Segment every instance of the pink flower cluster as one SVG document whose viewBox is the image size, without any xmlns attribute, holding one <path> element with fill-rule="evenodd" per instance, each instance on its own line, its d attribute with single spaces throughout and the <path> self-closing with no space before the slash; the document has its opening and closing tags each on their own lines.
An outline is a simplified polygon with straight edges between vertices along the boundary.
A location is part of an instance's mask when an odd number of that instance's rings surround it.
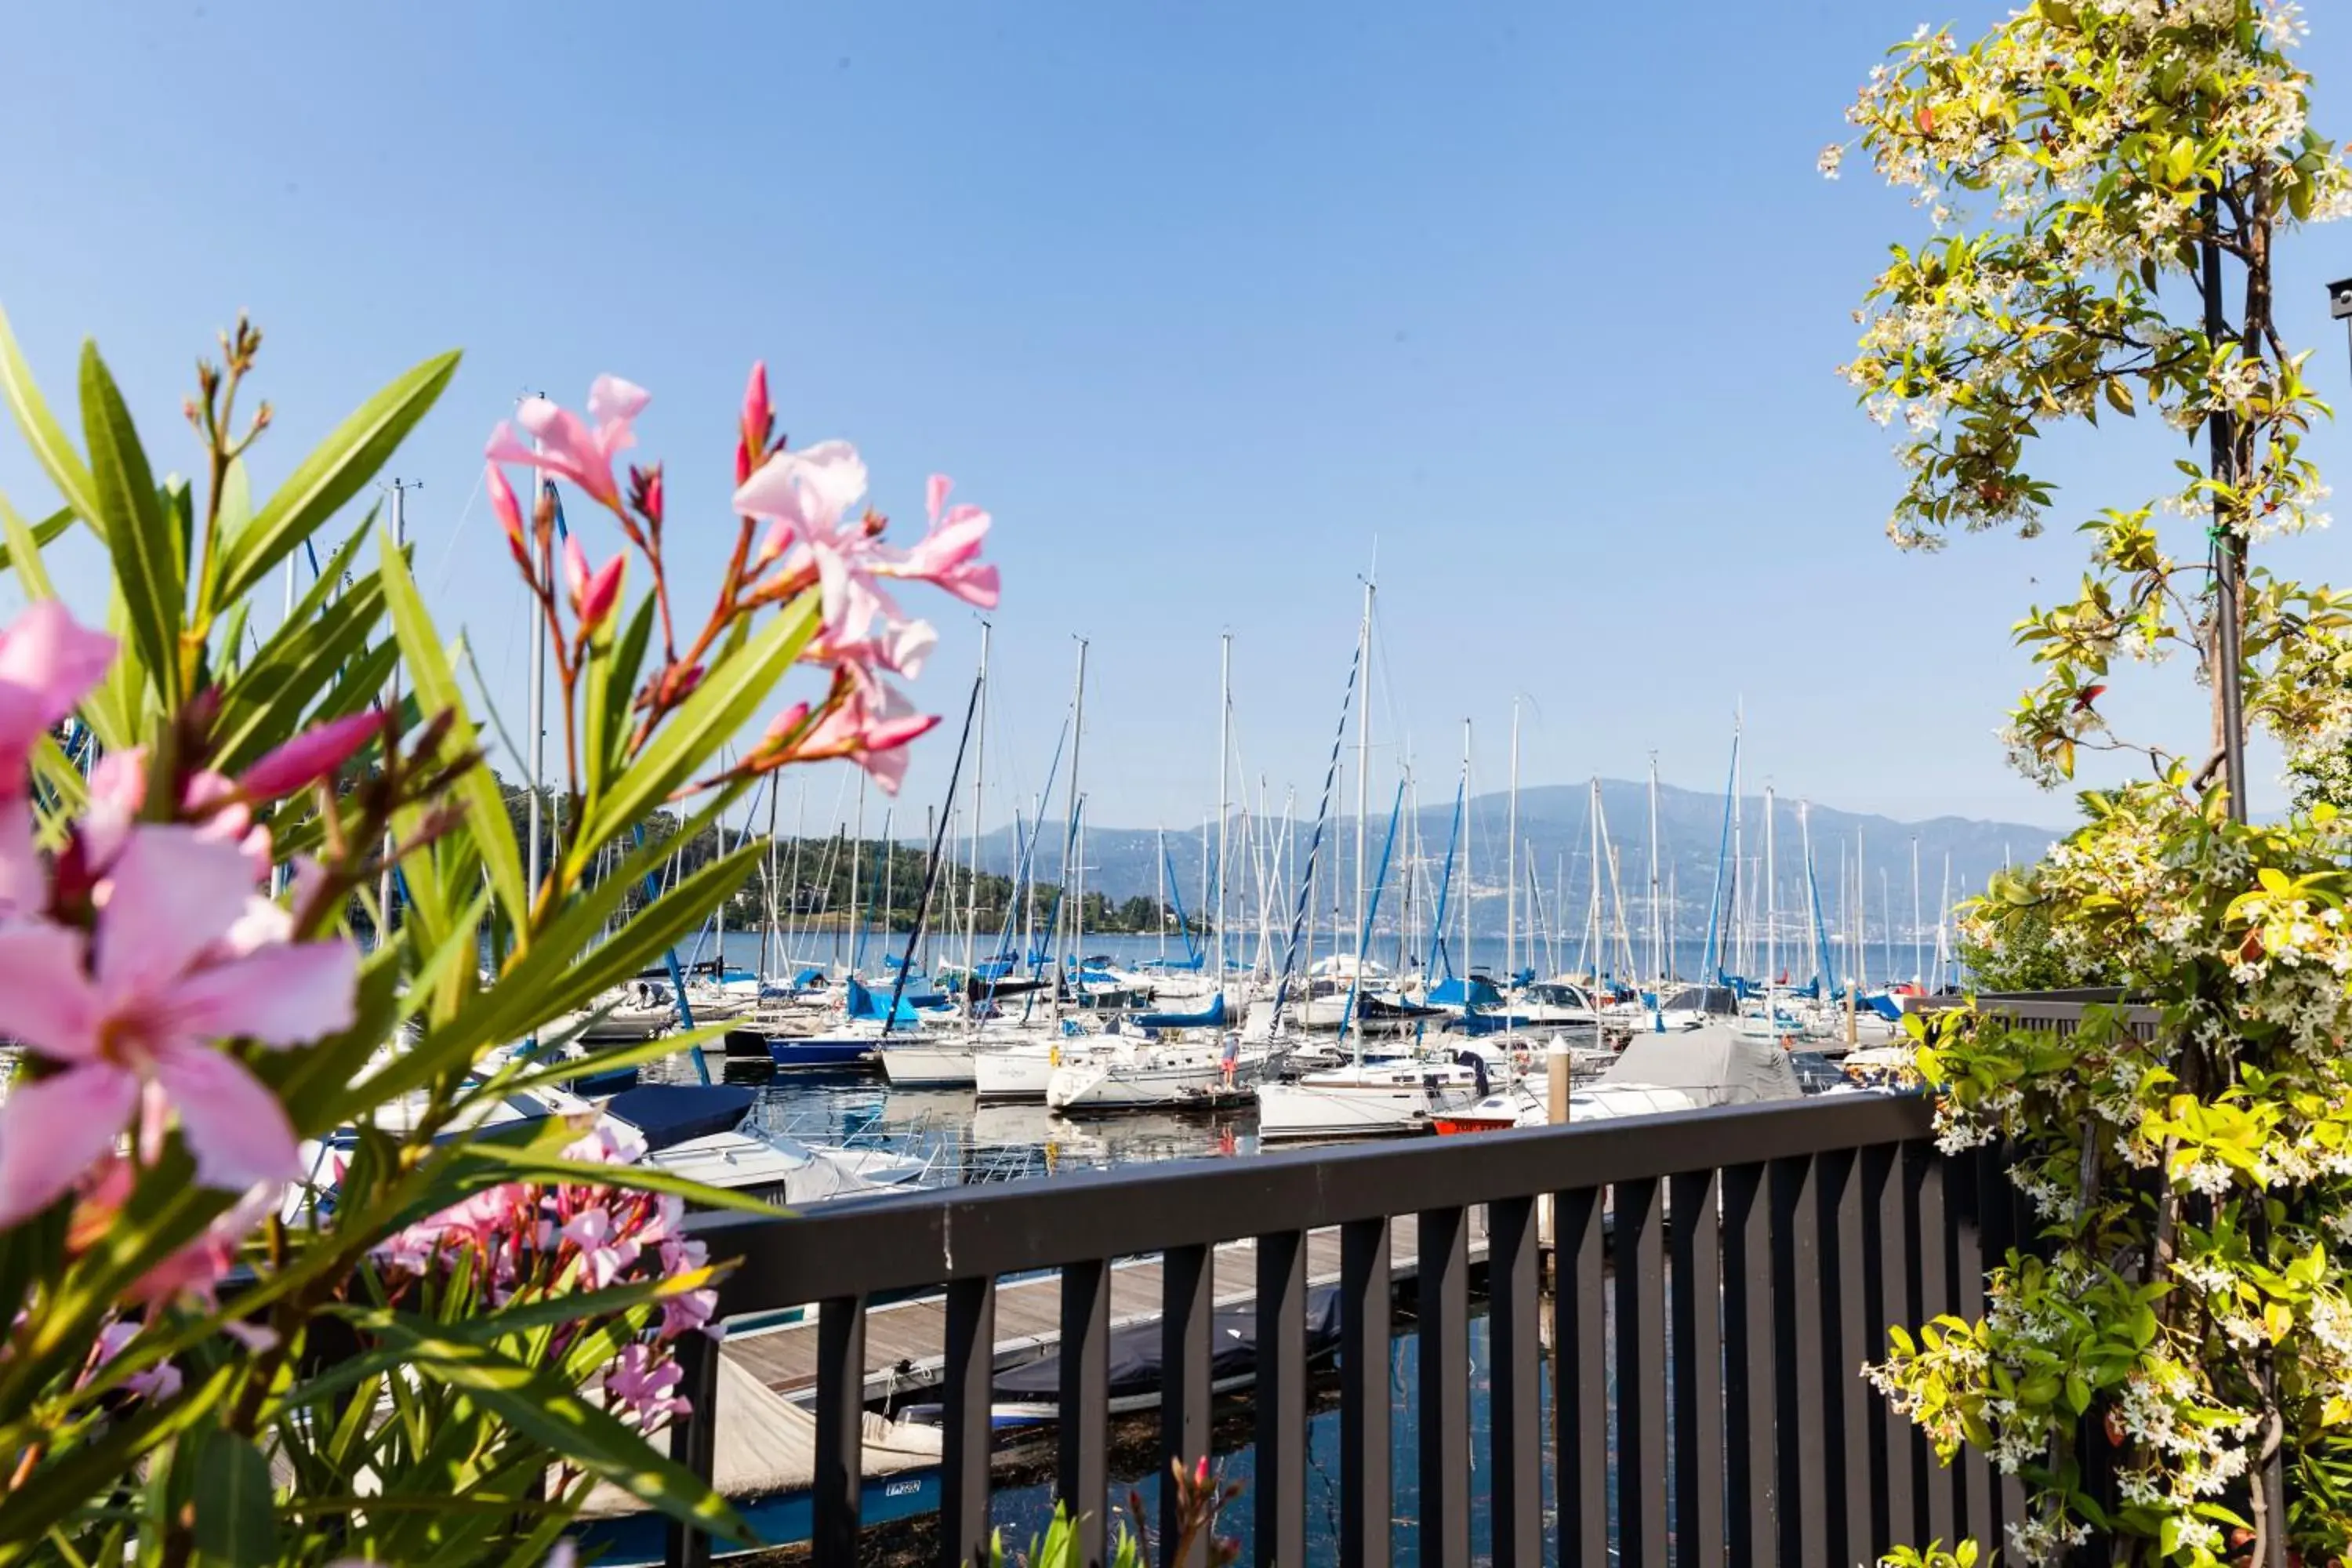
<svg viewBox="0 0 2352 1568">
<path fill-rule="evenodd" d="M 754 753 L 755 767 L 835 758 L 852 759 L 893 793 L 905 776 L 905 745 L 935 725 L 883 678 L 917 676 L 938 635 L 927 623 L 907 616 L 888 590 L 893 583 L 923 582 L 983 609 L 999 603 L 999 569 L 980 559 L 992 518 L 974 505 L 949 505 L 950 480 L 935 475 L 927 489 L 927 533 L 907 549 L 886 543 L 887 519 L 863 506 L 868 474 L 854 446 L 835 439 L 793 451 L 775 437 L 764 365 L 754 365 L 742 403 L 732 509 L 744 529 L 712 628 L 751 607 L 776 603 L 814 586 L 821 594 L 822 626 L 803 658 L 832 668 L 834 679 L 820 707 L 799 703 L 778 717 Z M 648 557 L 668 637 L 668 607 L 660 556 L 665 502 L 661 468 L 632 468 L 625 500 L 613 467 L 635 442 L 634 423 L 651 399 L 644 388 L 606 374 L 592 385 L 586 420 L 541 397 L 524 402 L 517 417 L 530 442 L 501 423 L 488 444 L 488 488 L 519 563 L 535 584 L 552 576 L 551 544 L 529 538 L 524 515 L 499 465 L 519 463 L 575 486 L 618 518 L 626 535 Z M 610 616 L 620 591 L 622 557 L 594 569 L 575 539 L 565 545 L 563 568 L 574 617 L 583 636 Z M 713 637 L 708 632 L 687 654 L 669 647 L 670 666 L 647 689 L 664 700 L 691 687 Z M 752 529 L 766 524 L 751 549 Z"/>
<path fill-rule="evenodd" d="M 262 893 L 271 866 L 270 837 L 252 809 L 329 777 L 383 728 L 373 714 L 325 725 L 289 742 L 235 780 L 200 769 L 171 781 L 151 781 L 141 751 L 111 753 L 90 771 L 88 805 L 53 858 L 37 849 L 29 762 L 41 739 L 100 680 L 116 650 L 113 637 L 80 627 L 59 604 L 41 602 L 0 635 L 0 993 L 9 999 L 3 1028 L 33 1054 L 0 1110 L 0 1226 L 13 1225 L 48 1206 L 108 1160 L 129 1129 L 141 1162 L 152 1163 L 175 1122 L 194 1159 L 199 1185 L 237 1191 L 299 1174 L 295 1133 L 278 1100 L 224 1043 L 243 1040 L 270 1050 L 308 1043 L 352 1026 L 358 958 L 348 941 L 296 941 L 289 912 Z"/>
<path fill-rule="evenodd" d="M 391 1237 L 374 1253 L 379 1265 L 392 1279 L 442 1278 L 458 1255 L 466 1255 L 491 1305 L 568 1291 L 592 1291 L 654 1279 L 673 1279 L 704 1268 L 709 1259 L 704 1243 L 682 1234 L 683 1204 L 672 1194 L 635 1192 L 593 1184 L 513 1183 L 485 1190 Z M 666 1296 L 649 1340 L 630 1343 L 597 1380 L 610 1401 L 645 1428 L 689 1405 L 675 1393 L 681 1373 L 663 1347 L 691 1331 L 716 1333 L 716 1291 L 706 1287 Z M 566 1158 L 617 1164 L 632 1163 L 644 1153 L 642 1141 L 627 1128 L 606 1121 L 566 1150 Z"/>
</svg>

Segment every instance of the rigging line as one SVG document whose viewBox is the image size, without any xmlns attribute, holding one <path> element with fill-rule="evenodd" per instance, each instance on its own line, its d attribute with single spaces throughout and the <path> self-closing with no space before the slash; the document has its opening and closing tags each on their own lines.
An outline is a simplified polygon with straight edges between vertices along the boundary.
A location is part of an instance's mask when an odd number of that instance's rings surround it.
<svg viewBox="0 0 2352 1568">
<path fill-rule="evenodd" d="M 478 471 L 476 484 L 450 532 L 438 564 L 438 580 L 436 594 L 445 593 L 448 588 L 453 569 L 455 550 L 477 503 L 482 495 L 486 485 L 487 466 L 482 471 Z"/>
</svg>

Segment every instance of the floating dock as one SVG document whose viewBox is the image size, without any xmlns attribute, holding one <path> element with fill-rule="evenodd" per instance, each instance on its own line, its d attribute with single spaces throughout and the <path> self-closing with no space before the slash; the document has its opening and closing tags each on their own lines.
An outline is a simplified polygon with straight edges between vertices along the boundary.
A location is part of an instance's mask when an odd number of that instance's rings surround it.
<svg viewBox="0 0 2352 1568">
<path fill-rule="evenodd" d="M 866 1312 L 865 1394 L 869 1403 L 933 1387 L 942 1379 L 946 1327 L 945 1292 L 936 1291 L 908 1300 L 872 1305 Z M 1048 1273 L 1001 1279 L 996 1295 L 994 1366 L 1001 1369 L 1037 1359 L 1059 1342 L 1060 1275 Z M 765 1385 L 791 1398 L 813 1395 L 817 1376 L 818 1326 L 812 1313 L 802 1321 L 728 1336 L 721 1352 Z M 1156 1254 L 1115 1261 L 1110 1269 L 1110 1326 L 1113 1330 L 1158 1321 L 1163 1311 L 1163 1268 Z M 1213 1252 L 1213 1305 L 1219 1309 L 1245 1304 L 1255 1300 L 1255 1242 L 1245 1239 L 1219 1245 Z M 1407 1215 L 1391 1220 L 1390 1243 L 1392 1290 L 1408 1286 L 1418 1274 L 1417 1216 Z M 1308 1233 L 1306 1267 L 1309 1289 L 1340 1279 L 1340 1234 L 1336 1227 Z M 1471 1211 L 1467 1246 L 1469 1262 L 1481 1265 L 1488 1251 L 1484 1207 Z"/>
</svg>

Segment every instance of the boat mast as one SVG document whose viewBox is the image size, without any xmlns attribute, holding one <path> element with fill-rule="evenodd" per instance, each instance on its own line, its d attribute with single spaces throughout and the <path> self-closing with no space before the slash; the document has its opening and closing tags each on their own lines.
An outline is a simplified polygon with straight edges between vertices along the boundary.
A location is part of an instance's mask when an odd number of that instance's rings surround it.
<svg viewBox="0 0 2352 1568">
<path fill-rule="evenodd" d="M 1763 976 L 1768 1016 L 1777 1026 L 1777 1006 L 1772 989 L 1778 982 L 1777 899 L 1775 848 L 1775 791 L 1769 784 L 1763 796 L 1764 822 L 1764 871 L 1763 876 L 1765 961 Z"/>
<path fill-rule="evenodd" d="M 1602 887 L 1601 804 L 1600 782 L 1596 774 L 1590 781 L 1589 812 L 1591 895 L 1589 952 L 1591 975 L 1596 992 L 1608 958 Z"/>
<path fill-rule="evenodd" d="M 1079 637 L 1071 735 L 1071 773 L 1067 786 L 1063 885 L 1056 909 L 1061 959 L 1051 1015 L 1058 1031 L 1065 994 L 1071 991 L 1070 959 L 1074 905 L 1080 894 L 1077 861 L 1080 852 L 1078 838 L 1079 788 L 1078 766 L 1083 728 L 1083 709 L 1087 639 Z"/>
<path fill-rule="evenodd" d="M 1221 633 L 1221 658 L 1216 834 L 1215 893 L 1213 932 L 1216 947 L 1212 994 L 1222 999 L 1224 982 L 1225 952 L 1225 897 L 1229 861 L 1228 819 L 1230 815 L 1228 795 L 1231 696 L 1230 691 L 1231 633 Z"/>
<path fill-rule="evenodd" d="M 1518 805 L 1520 737 L 1520 700 L 1515 696 L 1512 707 L 1508 792 L 1508 849 L 1504 987 L 1512 985 L 1518 972 L 1516 921 L 1518 873 Z M 1511 1014 L 1506 1007 L 1507 1031 Z"/>
<path fill-rule="evenodd" d="M 1164 967 L 1167 956 L 1166 935 L 1166 922 L 1168 907 L 1167 854 L 1163 826 L 1155 830 L 1158 853 L 1155 870 L 1159 935 L 1159 957 Z"/>
<path fill-rule="evenodd" d="M 860 876 L 864 849 L 863 831 L 867 774 L 860 768 L 857 778 L 858 787 L 855 814 L 855 842 L 850 849 L 848 916 L 850 923 L 850 972 L 855 975 L 862 960 L 864 918 L 860 896 Z"/>
<path fill-rule="evenodd" d="M 1951 875 L 1950 853 L 1948 847 L 1945 853 L 1942 889 L 1938 909 L 1937 933 L 1936 963 L 1933 976 L 1935 991 L 1940 992 L 1947 982 L 1947 971 L 1949 950 L 1948 942 L 1947 921 L 1951 906 L 1949 892 Z"/>
<path fill-rule="evenodd" d="M 1732 868 L 1734 884 L 1727 918 L 1736 921 L 1738 928 L 1737 937 L 1727 934 L 1727 944 L 1736 955 L 1737 967 L 1747 970 L 1745 943 L 1752 938 L 1748 921 L 1739 918 L 1739 905 L 1748 890 L 1745 888 L 1747 865 L 1744 856 L 1744 813 L 1741 744 L 1744 730 L 1744 697 L 1736 704 L 1732 773 Z"/>
<path fill-rule="evenodd" d="M 1913 979 L 1915 985 L 1925 986 L 1925 943 L 1921 903 L 1921 886 L 1918 837 L 1916 833 L 1911 836 L 1911 858 L 1914 927 L 1915 966 Z"/>
<path fill-rule="evenodd" d="M 1359 707 L 1358 766 L 1358 806 L 1355 828 L 1356 888 L 1355 892 L 1356 963 L 1353 985 L 1360 998 L 1363 988 L 1363 970 L 1369 942 L 1367 924 L 1368 892 L 1367 838 L 1370 739 L 1370 631 L 1376 587 L 1369 578 L 1364 584 L 1363 606 L 1360 632 L 1359 658 L 1364 676 L 1364 700 Z M 1352 1061 L 1360 1070 L 1364 1051 L 1360 1007 L 1353 1017 Z"/>
<path fill-rule="evenodd" d="M 1648 802 L 1649 813 L 1649 906 L 1651 931 L 1654 1027 L 1663 1030 L 1662 1006 L 1664 980 L 1664 912 L 1660 904 L 1657 753 L 1653 750 L 1649 756 Z"/>
<path fill-rule="evenodd" d="M 1461 930 L 1462 946 L 1460 970 L 1466 1015 L 1469 978 L 1475 968 L 1472 953 L 1473 932 L 1472 906 L 1474 887 L 1470 872 L 1471 847 L 1475 835 L 1465 830 L 1460 834 L 1461 878 Z M 1465 817 L 1470 809 L 1469 787 L 1472 748 L 1472 721 L 1465 718 L 1464 725 L 1463 776 L 1462 786 Z"/>
<path fill-rule="evenodd" d="M 977 923 L 981 863 L 981 823 L 987 723 L 987 687 L 992 624 L 982 619 L 977 706 L 974 720 L 974 766 L 971 801 L 970 881 L 967 892 L 967 922 L 965 964 L 967 994 L 977 977 Z"/>
</svg>

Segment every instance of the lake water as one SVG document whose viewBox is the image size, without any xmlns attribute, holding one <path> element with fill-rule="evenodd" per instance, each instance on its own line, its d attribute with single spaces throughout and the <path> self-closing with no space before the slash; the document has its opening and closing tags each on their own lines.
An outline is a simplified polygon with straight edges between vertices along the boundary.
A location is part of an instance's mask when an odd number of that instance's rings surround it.
<svg viewBox="0 0 2352 1568">
<path fill-rule="evenodd" d="M 1394 1336 L 1390 1348 L 1389 1383 L 1391 1397 L 1391 1542 L 1394 1562 L 1408 1568 L 1419 1558 L 1419 1340 L 1409 1326 Z M 1328 1374 L 1310 1387 L 1306 1505 L 1308 1568 L 1339 1564 L 1340 1418 Z M 1492 1471 L 1486 1439 L 1493 1398 L 1487 1318 L 1481 1310 L 1468 1324 L 1469 1367 L 1471 1546 L 1473 1562 L 1491 1560 Z M 1050 1521 L 1055 1501 L 1050 1479 L 1009 1484 L 1004 1467 L 1025 1468 L 1028 1476 L 1051 1476 L 1055 1441 L 1050 1430 L 1009 1461 L 1002 1458 L 991 1513 L 1011 1555 L 1026 1550 Z M 1257 1562 L 1254 1534 L 1255 1472 L 1250 1409 L 1245 1398 L 1221 1401 L 1213 1430 L 1213 1468 L 1245 1489 L 1220 1521 L 1219 1531 L 1242 1542 L 1242 1563 Z M 1159 1417 L 1155 1412 L 1114 1426 L 1108 1518 L 1126 1523 L 1129 1489 L 1139 1494 L 1146 1523 L 1156 1531 L 1160 1474 L 1150 1468 Z M 1556 1563 L 1552 1424 L 1553 1352 L 1547 1349 L 1538 1371 L 1546 1563 Z M 925 1520 L 877 1531 L 867 1557 L 876 1562 L 925 1562 L 936 1541 L 935 1522 Z M 1608 1476 L 1613 1540 L 1615 1463 L 1612 1454 Z"/>
</svg>

